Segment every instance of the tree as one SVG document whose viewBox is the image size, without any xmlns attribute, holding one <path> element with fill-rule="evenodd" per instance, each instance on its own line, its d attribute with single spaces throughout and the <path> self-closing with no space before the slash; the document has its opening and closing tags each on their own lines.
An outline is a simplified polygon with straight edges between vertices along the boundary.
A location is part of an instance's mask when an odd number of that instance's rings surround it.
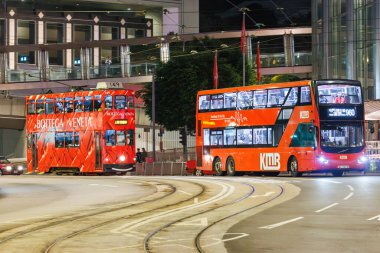
<svg viewBox="0 0 380 253">
<path fill-rule="evenodd" d="M 273 76 L 270 81 L 272 83 L 286 82 L 297 81 L 302 80 L 298 77 L 293 75 L 282 74 L 278 74 L 280 75 Z"/>
<path fill-rule="evenodd" d="M 177 130 L 186 126 L 189 131 L 195 131 L 196 94 L 199 90 L 212 89 L 213 79 L 213 59 L 214 53 L 210 49 L 210 45 L 205 46 L 205 41 L 202 46 L 208 51 L 200 51 L 196 54 L 188 54 L 184 56 L 172 58 L 168 63 L 160 65 L 157 69 L 155 77 L 156 97 L 156 123 L 162 125 L 169 130 Z M 239 49 L 231 49 L 218 52 L 218 63 L 220 88 L 238 86 L 242 84 L 242 57 Z M 145 104 L 145 112 L 151 119 L 152 111 L 152 85 L 149 83 L 144 86 L 144 89 L 140 92 Z M 247 64 L 246 69 L 246 77 L 247 83 L 251 83 L 253 79 L 252 69 Z"/>
</svg>

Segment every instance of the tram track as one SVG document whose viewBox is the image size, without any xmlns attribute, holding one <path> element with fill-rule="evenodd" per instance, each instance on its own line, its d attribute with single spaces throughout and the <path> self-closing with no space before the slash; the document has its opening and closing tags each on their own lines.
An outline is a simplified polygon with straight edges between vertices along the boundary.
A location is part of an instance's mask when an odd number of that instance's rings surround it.
<svg viewBox="0 0 380 253">
<path fill-rule="evenodd" d="M 0 249 L 5 243 L 12 241 L 16 241 L 34 233 L 40 232 L 45 229 L 49 229 L 67 224 L 75 222 L 79 223 L 81 220 L 86 219 L 90 216 L 95 217 L 102 215 L 107 215 L 124 210 L 149 204 L 162 202 L 175 194 L 178 193 L 177 187 L 172 184 L 165 183 L 165 180 L 149 180 L 150 183 L 154 182 L 157 185 L 165 185 L 170 191 L 166 190 L 163 195 L 152 199 L 137 201 L 140 203 L 119 206 L 96 212 L 87 212 L 83 214 L 75 216 L 69 215 L 57 219 L 55 218 L 48 221 L 43 221 L 31 228 L 29 224 L 17 226 L 11 228 L 0 232 Z M 185 197 L 180 201 L 174 201 L 170 204 L 164 205 L 159 205 L 154 208 L 133 214 L 120 216 L 102 222 L 98 222 L 95 224 L 60 237 L 56 239 L 39 252 L 50 252 L 53 247 L 61 240 L 63 240 L 93 229 L 112 223 L 119 220 L 150 213 L 163 208 L 167 208 L 173 205 L 177 205 L 191 200 L 194 196 L 188 196 L 190 197 Z M 200 189 L 196 196 L 200 195 L 204 192 L 204 188 L 200 185 L 195 183 Z M 138 182 L 146 182 L 148 181 L 134 180 Z M 7 233 L 10 235 L 2 236 L 3 233 Z"/>
</svg>

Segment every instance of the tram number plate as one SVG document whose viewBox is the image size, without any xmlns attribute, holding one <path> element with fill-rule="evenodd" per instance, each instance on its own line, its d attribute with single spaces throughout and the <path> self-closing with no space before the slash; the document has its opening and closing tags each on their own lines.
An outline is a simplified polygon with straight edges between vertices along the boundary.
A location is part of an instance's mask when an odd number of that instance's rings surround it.
<svg viewBox="0 0 380 253">
<path fill-rule="evenodd" d="M 338 166 L 338 168 L 342 169 L 346 168 L 349 168 L 349 166 L 347 165 L 342 165 Z"/>
</svg>

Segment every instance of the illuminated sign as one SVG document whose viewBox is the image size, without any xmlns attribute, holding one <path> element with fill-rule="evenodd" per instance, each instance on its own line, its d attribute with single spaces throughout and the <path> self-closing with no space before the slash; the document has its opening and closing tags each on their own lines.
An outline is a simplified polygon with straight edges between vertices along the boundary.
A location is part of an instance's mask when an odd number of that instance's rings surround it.
<svg viewBox="0 0 380 253">
<path fill-rule="evenodd" d="M 331 117 L 355 117 L 356 115 L 356 110 L 352 108 L 329 108 L 328 111 L 328 116 Z"/>
<path fill-rule="evenodd" d="M 127 125 L 128 124 L 128 120 L 124 119 L 118 119 L 120 120 L 115 120 L 115 125 Z"/>
</svg>

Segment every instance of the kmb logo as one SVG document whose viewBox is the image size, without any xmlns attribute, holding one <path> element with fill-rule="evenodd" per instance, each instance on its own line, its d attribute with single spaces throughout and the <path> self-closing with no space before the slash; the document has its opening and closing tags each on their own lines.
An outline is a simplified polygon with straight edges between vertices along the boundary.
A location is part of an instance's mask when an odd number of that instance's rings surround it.
<svg viewBox="0 0 380 253">
<path fill-rule="evenodd" d="M 279 153 L 260 153 L 260 170 L 279 170 L 280 168 L 280 157 Z"/>
</svg>

